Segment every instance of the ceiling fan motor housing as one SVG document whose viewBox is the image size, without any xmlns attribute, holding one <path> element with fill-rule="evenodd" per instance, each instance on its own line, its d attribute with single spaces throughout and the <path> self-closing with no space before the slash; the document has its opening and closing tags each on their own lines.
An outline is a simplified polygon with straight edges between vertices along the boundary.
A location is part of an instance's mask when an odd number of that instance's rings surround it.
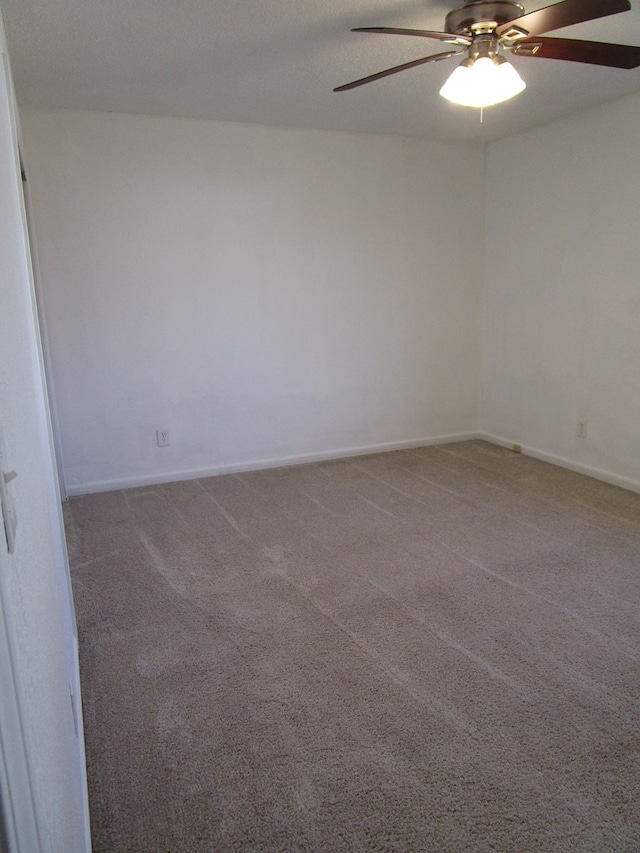
<svg viewBox="0 0 640 853">
<path fill-rule="evenodd" d="M 499 25 L 524 15 L 524 7 L 519 3 L 512 0 L 472 0 L 468 3 L 448 13 L 445 20 L 445 31 L 450 33 L 472 35 L 491 32 Z"/>
</svg>

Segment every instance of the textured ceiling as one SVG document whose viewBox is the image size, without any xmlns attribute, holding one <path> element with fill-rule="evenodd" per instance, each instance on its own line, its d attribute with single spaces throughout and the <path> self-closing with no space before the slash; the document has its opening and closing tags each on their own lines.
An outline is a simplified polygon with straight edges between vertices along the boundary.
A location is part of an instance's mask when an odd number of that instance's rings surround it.
<svg viewBox="0 0 640 853">
<path fill-rule="evenodd" d="M 228 0 L 1 0 L 18 98 L 22 106 L 44 106 L 213 119 L 296 127 L 408 135 L 444 140 L 490 140 L 511 134 L 640 90 L 640 69 L 618 70 L 560 61 L 523 58 L 512 59 L 528 85 L 524 93 L 513 100 L 486 110 L 481 125 L 479 111 L 450 105 L 437 94 L 439 89 L 458 59 L 422 66 L 347 92 L 333 93 L 332 88 L 372 73 L 444 49 L 437 41 L 350 32 L 356 26 L 395 26 L 442 30 L 446 12 L 462 3 L 425 0 Z M 556 31 L 553 35 L 640 45 L 640 0 L 630 12 Z M 525 1 L 527 11 L 549 4 Z"/>
</svg>

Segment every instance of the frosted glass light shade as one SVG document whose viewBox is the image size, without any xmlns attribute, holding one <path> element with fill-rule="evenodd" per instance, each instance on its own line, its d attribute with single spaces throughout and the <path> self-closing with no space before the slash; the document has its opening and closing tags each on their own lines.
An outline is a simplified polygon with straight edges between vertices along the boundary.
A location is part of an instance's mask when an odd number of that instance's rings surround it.
<svg viewBox="0 0 640 853">
<path fill-rule="evenodd" d="M 465 61 L 454 70 L 440 91 L 440 95 L 456 104 L 472 107 L 487 107 L 509 99 L 524 90 L 525 84 L 515 68 L 501 57 L 480 57 L 473 62 Z"/>
</svg>

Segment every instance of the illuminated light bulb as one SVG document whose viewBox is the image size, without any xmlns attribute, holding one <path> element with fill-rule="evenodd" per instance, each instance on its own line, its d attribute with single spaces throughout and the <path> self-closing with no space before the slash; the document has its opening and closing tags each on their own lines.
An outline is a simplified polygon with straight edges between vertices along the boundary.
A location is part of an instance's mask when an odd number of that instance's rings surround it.
<svg viewBox="0 0 640 853">
<path fill-rule="evenodd" d="M 465 60 L 452 73 L 440 91 L 440 95 L 452 102 L 464 106 L 480 108 L 490 106 L 508 100 L 524 90 L 525 84 L 515 68 L 500 56 L 481 56 L 475 60 L 469 59 Z"/>
</svg>

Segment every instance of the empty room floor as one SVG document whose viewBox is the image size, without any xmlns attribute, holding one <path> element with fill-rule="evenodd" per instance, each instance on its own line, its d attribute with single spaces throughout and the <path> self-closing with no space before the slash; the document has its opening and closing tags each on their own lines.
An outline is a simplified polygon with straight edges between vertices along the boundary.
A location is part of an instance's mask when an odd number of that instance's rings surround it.
<svg viewBox="0 0 640 853">
<path fill-rule="evenodd" d="M 479 440 L 299 466 L 208 478 L 72 498 L 64 507 L 79 635 L 92 830 L 94 853 L 240 851 L 581 851 L 640 851 L 640 496 Z"/>
</svg>

